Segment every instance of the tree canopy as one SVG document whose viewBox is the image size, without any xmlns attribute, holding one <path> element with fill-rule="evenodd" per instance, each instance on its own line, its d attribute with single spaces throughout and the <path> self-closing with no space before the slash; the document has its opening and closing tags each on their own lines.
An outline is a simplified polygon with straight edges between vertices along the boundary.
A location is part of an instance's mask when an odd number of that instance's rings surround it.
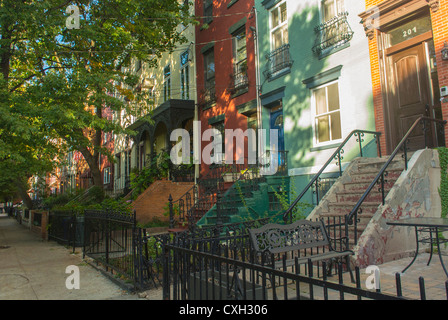
<svg viewBox="0 0 448 320">
<path fill-rule="evenodd" d="M 103 131 L 118 133 L 126 130 L 104 114 L 105 107 L 120 114 L 124 108 L 128 114 L 136 113 L 141 114 L 144 107 L 143 96 L 132 90 L 138 80 L 132 72 L 132 62 L 139 60 L 154 66 L 163 52 L 171 51 L 185 40 L 178 26 L 194 23 L 194 19 L 190 16 L 188 1 L 168 0 L 84 0 L 76 1 L 54 0 L 3 0 L 0 5 L 0 184 L 14 183 L 24 189 L 24 178 L 48 172 L 62 161 L 62 155 L 68 150 L 77 150 L 82 153 L 91 170 L 95 185 L 102 185 L 98 162 L 100 153 L 108 153 L 101 145 Z"/>
</svg>

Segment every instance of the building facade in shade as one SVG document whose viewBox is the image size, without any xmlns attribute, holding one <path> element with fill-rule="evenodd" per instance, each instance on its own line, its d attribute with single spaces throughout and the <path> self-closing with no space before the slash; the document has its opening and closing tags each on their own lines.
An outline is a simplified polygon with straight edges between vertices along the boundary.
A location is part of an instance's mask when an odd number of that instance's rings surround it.
<svg viewBox="0 0 448 320">
<path fill-rule="evenodd" d="M 170 135 L 173 130 L 179 128 L 186 129 L 192 136 L 193 121 L 195 117 L 196 97 L 196 90 L 194 36 L 194 26 L 179 25 L 179 30 L 187 39 L 187 43 L 179 44 L 173 52 L 167 52 L 158 57 L 155 65 L 150 62 L 156 57 L 148 57 L 148 62 L 135 60 L 129 70 L 140 78 L 138 83 L 135 87 L 127 89 L 143 94 L 145 105 L 141 114 L 132 116 L 123 112 L 115 115 L 116 121 L 120 121 L 122 126 L 134 131 L 135 135 L 131 136 L 122 134 L 115 136 L 115 162 L 114 166 L 115 178 L 114 190 L 117 195 L 129 190 L 130 176 L 131 170 L 140 170 L 151 161 L 151 157 L 163 151 L 169 152 L 174 142 L 170 142 Z M 192 14 L 195 6 L 190 6 Z"/>
<path fill-rule="evenodd" d="M 221 1 L 195 0 L 196 16 L 200 16 L 199 23 L 196 27 L 196 38 L 195 43 L 198 110 L 201 123 L 201 135 L 208 129 L 215 128 L 222 136 L 222 145 L 214 148 L 210 153 L 214 158 L 215 162 L 224 162 L 225 145 L 229 142 L 225 138 L 225 129 L 240 129 L 244 131 L 248 128 L 257 128 L 259 120 L 257 116 L 257 85 L 255 47 L 255 35 L 256 19 L 253 0 Z M 243 161 L 237 158 L 239 154 L 244 154 L 244 161 L 247 165 L 247 138 L 244 146 L 234 146 L 232 162 Z M 201 159 L 201 174 L 206 175 L 210 167 Z M 206 146 L 213 142 L 213 137 L 209 140 L 202 141 L 200 149 L 202 152 Z M 236 149 L 245 147 L 244 153 Z"/>
<path fill-rule="evenodd" d="M 448 84 L 448 26 L 446 22 L 448 15 L 448 1 L 442 0 L 365 0 L 365 10 L 359 13 L 363 24 L 368 41 L 370 53 L 370 62 L 376 124 L 376 130 L 383 132 L 381 144 L 384 153 L 391 153 L 419 116 L 425 116 L 438 119 L 448 119 L 447 94 L 445 89 Z M 431 145 L 438 145 L 443 144 L 446 137 L 435 127 L 431 127 L 427 138 Z M 410 147 L 415 149 L 421 147 L 423 132 L 415 134 L 412 138 Z"/>
<path fill-rule="evenodd" d="M 310 180 L 320 169 L 346 137 L 355 129 L 368 130 L 375 130 L 375 118 L 373 110 L 372 84 L 370 74 L 369 49 L 363 26 L 359 22 L 358 14 L 365 9 L 364 4 L 356 0 L 264 0 L 255 2 L 257 14 L 260 79 L 260 95 L 261 125 L 263 129 L 277 129 L 279 133 L 279 151 L 285 154 L 291 185 L 291 192 L 300 193 Z M 320 184 L 319 194 L 324 194 L 340 173 L 334 160 L 325 171 Z M 358 156 L 358 151 L 352 151 L 356 140 L 346 146 L 342 164 L 345 167 L 354 157 Z M 364 150 L 375 155 L 377 151 L 374 135 L 364 137 Z M 313 195 L 316 191 L 311 189 L 302 200 L 313 204 L 316 200 Z"/>
</svg>

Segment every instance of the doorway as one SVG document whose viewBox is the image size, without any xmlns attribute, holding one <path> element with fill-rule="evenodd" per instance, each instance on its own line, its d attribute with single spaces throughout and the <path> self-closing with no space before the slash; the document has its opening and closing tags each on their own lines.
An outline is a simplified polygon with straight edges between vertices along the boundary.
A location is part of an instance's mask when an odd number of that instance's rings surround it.
<svg viewBox="0 0 448 320">
<path fill-rule="evenodd" d="M 437 78 L 437 70 L 432 63 L 432 40 L 431 21 L 429 15 L 420 15 L 394 26 L 382 34 L 385 55 L 383 69 L 383 73 L 385 81 L 385 98 L 387 102 L 385 109 L 386 127 L 386 137 L 388 144 L 387 150 L 390 154 L 400 142 L 417 119 L 422 116 L 434 118 L 438 117 L 439 101 L 435 98 L 438 91 L 438 84 L 432 80 Z M 434 125 L 428 123 L 425 131 L 423 125 L 418 125 L 410 136 L 406 146 L 412 151 L 426 147 L 432 147 L 436 145 L 437 136 Z"/>
</svg>

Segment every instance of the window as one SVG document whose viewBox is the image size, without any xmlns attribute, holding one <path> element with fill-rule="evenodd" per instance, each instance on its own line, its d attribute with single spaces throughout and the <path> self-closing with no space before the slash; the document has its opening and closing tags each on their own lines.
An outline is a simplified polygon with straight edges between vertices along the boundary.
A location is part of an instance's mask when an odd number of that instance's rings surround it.
<svg viewBox="0 0 448 320">
<path fill-rule="evenodd" d="M 315 44 L 312 49 L 314 53 L 321 55 L 325 55 L 329 54 L 337 48 L 340 50 L 344 48 L 353 37 L 353 33 L 347 20 L 348 13 L 345 12 L 343 0 L 323 0 L 321 4 L 321 24 L 315 28 L 317 33 Z"/>
<path fill-rule="evenodd" d="M 189 84 L 189 52 L 188 50 L 186 51 L 180 55 L 181 75 L 181 99 L 188 100 L 190 97 L 190 92 L 189 94 L 190 89 Z"/>
<path fill-rule="evenodd" d="M 103 183 L 105 184 L 109 184 L 110 182 L 110 167 L 106 167 L 108 168 L 104 168 L 103 175 L 104 175 L 103 178 Z"/>
<path fill-rule="evenodd" d="M 164 88 L 164 101 L 166 101 L 170 99 L 171 97 L 171 74 L 170 65 L 168 64 L 164 69 L 164 84 L 163 82 Z"/>
<path fill-rule="evenodd" d="M 204 98 L 206 102 L 214 102 L 215 100 L 215 70 L 214 51 L 212 47 L 210 50 L 209 50 L 204 53 L 205 73 L 205 93 Z"/>
<path fill-rule="evenodd" d="M 213 0 L 204 0 L 203 3 L 204 22 L 205 23 L 209 23 L 213 21 Z"/>
<path fill-rule="evenodd" d="M 277 194 L 273 192 L 269 192 L 268 194 L 269 200 L 269 211 L 273 212 L 277 212 L 281 210 L 282 209 L 279 197 L 281 195 L 277 196 Z"/>
<path fill-rule="evenodd" d="M 211 157 L 215 157 L 215 150 L 217 153 L 217 159 L 216 163 L 220 163 L 224 160 L 225 150 L 224 144 L 225 140 L 225 128 L 224 121 L 220 121 L 213 124 L 212 127 L 220 132 L 221 136 L 221 141 L 220 145 L 218 141 L 214 141 L 214 145 L 213 152 L 211 152 Z"/>
<path fill-rule="evenodd" d="M 326 22 L 332 19 L 339 14 L 344 12 L 344 9 L 343 0 L 323 0 L 322 3 L 322 22 Z"/>
<path fill-rule="evenodd" d="M 315 115 L 314 120 L 316 144 L 337 140 L 342 138 L 339 93 L 338 84 L 339 83 L 335 82 L 313 90 L 313 97 L 315 109 Z"/>
<path fill-rule="evenodd" d="M 246 36 L 245 27 L 241 27 L 238 31 L 233 38 L 233 45 L 234 53 L 233 51 L 234 71 L 234 88 L 239 89 L 247 87 L 248 83 L 247 72 L 247 57 L 246 40 Z"/>
<path fill-rule="evenodd" d="M 270 11 L 271 35 L 271 49 L 273 50 L 277 49 L 286 44 L 288 44 L 288 36 L 287 15 L 287 11 L 286 2 L 281 3 L 281 4 Z"/>
<path fill-rule="evenodd" d="M 142 67 L 142 60 L 138 59 L 135 62 L 135 71 L 136 73 L 139 72 Z"/>
<path fill-rule="evenodd" d="M 268 63 L 267 68 L 264 72 L 264 74 L 268 79 L 272 79 L 278 76 L 285 74 L 289 72 L 293 62 L 291 59 L 289 49 L 288 30 L 287 9 L 286 2 L 283 2 L 270 11 L 270 33 L 271 51 L 267 56 Z"/>
</svg>

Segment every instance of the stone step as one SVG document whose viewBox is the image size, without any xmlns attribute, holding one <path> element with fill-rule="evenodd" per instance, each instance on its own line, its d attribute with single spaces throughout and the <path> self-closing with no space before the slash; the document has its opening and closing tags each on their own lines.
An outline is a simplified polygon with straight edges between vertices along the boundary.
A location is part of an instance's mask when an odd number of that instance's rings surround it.
<svg viewBox="0 0 448 320">
<path fill-rule="evenodd" d="M 337 202 L 350 202 L 357 203 L 361 198 L 364 194 L 364 191 L 359 192 L 351 191 L 345 191 L 341 192 L 337 192 L 336 194 L 336 198 Z M 379 203 L 382 202 L 382 193 L 378 190 L 379 186 L 376 188 L 372 189 L 365 199 L 364 201 L 371 202 L 375 202 Z M 385 192 L 384 196 L 387 196 L 387 192 Z"/>
<path fill-rule="evenodd" d="M 388 160 L 388 158 L 364 158 L 359 161 L 358 166 L 358 170 L 360 171 L 369 170 L 373 170 L 377 172 L 379 172 Z M 400 157 L 402 156 L 397 155 L 391 162 L 388 167 L 387 170 L 396 169 L 404 169 L 404 160 Z"/>
<path fill-rule="evenodd" d="M 349 192 L 365 192 L 370 185 L 371 181 L 369 182 L 348 182 L 343 185 L 344 187 L 344 191 Z M 396 181 L 395 179 L 385 179 L 384 187 L 386 192 L 390 191 L 394 185 Z M 381 185 L 382 184 L 378 183 L 377 184 L 375 188 L 371 190 L 377 190 Z"/>
<path fill-rule="evenodd" d="M 378 171 L 370 170 L 368 171 L 358 172 L 350 174 L 352 179 L 351 182 L 370 183 L 375 179 L 378 173 Z M 398 179 L 401 174 L 403 170 L 401 169 L 391 169 L 393 170 L 388 170 L 384 177 L 385 180 L 394 181 Z"/>
<path fill-rule="evenodd" d="M 341 215 L 348 215 L 356 204 L 355 202 L 335 202 L 333 203 L 329 203 L 328 206 L 329 213 L 336 216 Z M 379 202 L 368 202 L 364 201 L 361 207 L 362 208 L 362 212 L 368 214 L 374 214 L 378 208 L 380 204 Z"/>
</svg>

